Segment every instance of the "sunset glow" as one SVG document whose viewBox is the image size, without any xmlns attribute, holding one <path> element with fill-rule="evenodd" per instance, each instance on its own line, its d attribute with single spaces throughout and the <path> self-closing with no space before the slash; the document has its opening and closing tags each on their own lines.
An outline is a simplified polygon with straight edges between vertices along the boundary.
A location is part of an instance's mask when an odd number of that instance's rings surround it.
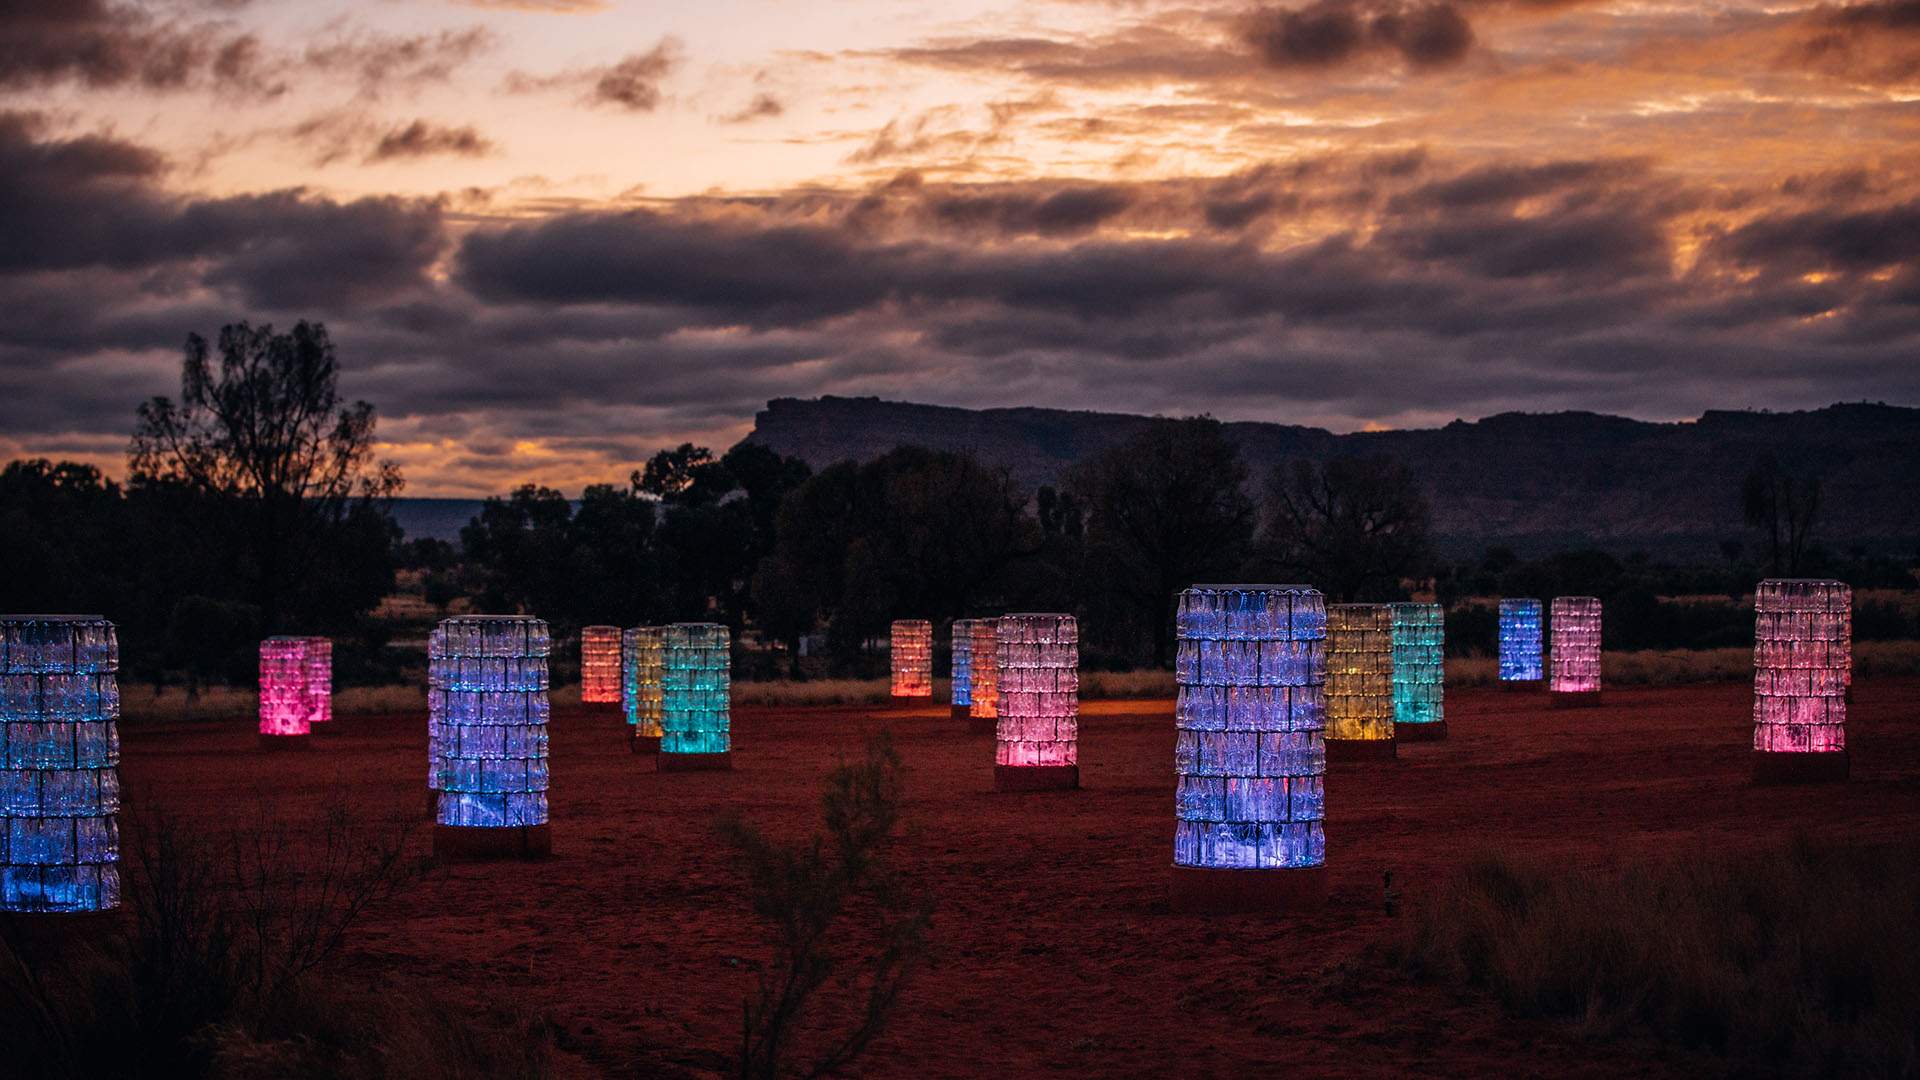
<svg viewBox="0 0 1920 1080">
<path fill-rule="evenodd" d="M 768 397 L 861 394 L 966 406 L 1030 405 L 1276 420 L 1353 431 L 1432 425 L 1509 410 L 1581 409 L 1678 420 L 1715 408 L 1919 397 L 1920 275 L 1920 26 L 1898 0 L 1713 4 L 1186 0 L 819 4 L 579 2 L 74 0 L 16 5 L 0 18 L 1 377 L 11 394 L 0 454 L 83 459 L 121 476 L 132 400 L 176 391 L 180 343 L 229 321 L 325 320 L 342 352 L 344 393 L 379 407 L 380 453 L 402 467 L 410 495 L 488 495 L 531 480 L 570 491 L 623 475 L 660 445 L 733 443 Z"/>
</svg>

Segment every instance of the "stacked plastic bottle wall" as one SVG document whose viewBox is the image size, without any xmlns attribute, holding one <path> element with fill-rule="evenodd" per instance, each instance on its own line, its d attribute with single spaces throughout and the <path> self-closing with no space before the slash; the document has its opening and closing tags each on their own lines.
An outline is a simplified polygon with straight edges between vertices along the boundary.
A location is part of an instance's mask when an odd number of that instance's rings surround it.
<svg viewBox="0 0 1920 1080">
<path fill-rule="evenodd" d="M 1227 869 L 1298 868 L 1324 864 L 1324 745 L 1327 615 L 1323 595 L 1305 586 L 1199 586 L 1182 593 L 1178 609 L 1175 862 L 1178 866 Z"/>
</svg>

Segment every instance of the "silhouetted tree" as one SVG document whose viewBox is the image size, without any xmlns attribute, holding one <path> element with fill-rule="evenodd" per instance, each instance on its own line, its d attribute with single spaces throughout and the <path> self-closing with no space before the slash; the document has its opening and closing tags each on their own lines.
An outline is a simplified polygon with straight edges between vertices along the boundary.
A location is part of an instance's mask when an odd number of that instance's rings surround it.
<svg viewBox="0 0 1920 1080">
<path fill-rule="evenodd" d="M 636 491 L 666 501 L 680 500 L 694 492 L 696 483 L 703 472 L 715 464 L 710 449 L 683 442 L 678 448 L 659 450 L 642 469 L 632 473 L 631 482 Z"/>
<path fill-rule="evenodd" d="M 1305 459 L 1276 467 L 1269 479 L 1261 562 L 1284 575 L 1295 576 L 1321 590 L 1334 602 L 1393 599 L 1402 596 L 1400 581 L 1421 571 L 1427 558 L 1429 507 L 1415 480 L 1405 465 L 1386 457 L 1333 458 L 1320 467 Z"/>
<path fill-rule="evenodd" d="M 1241 568 L 1255 527 L 1255 509 L 1243 489 L 1247 474 L 1238 449 L 1217 421 L 1203 417 L 1155 422 L 1130 441 L 1110 449 L 1076 467 L 1069 475 L 1068 491 L 1077 505 L 1085 507 L 1084 536 L 1089 613 L 1099 622 L 1098 602 L 1109 599 L 1117 605 L 1110 617 L 1150 643 L 1155 665 L 1170 663 L 1173 638 L 1173 608 L 1178 592 L 1193 584 L 1234 574 Z"/>
<path fill-rule="evenodd" d="M 1795 576 L 1800 573 L 1809 553 L 1821 503 L 1821 484 L 1819 476 L 1806 472 L 1797 473 L 1783 467 L 1774 454 L 1762 455 L 1743 480 L 1740 495 L 1743 515 L 1748 524 L 1760 530 L 1766 538 L 1768 564 L 1771 574 Z"/>
<path fill-rule="evenodd" d="M 903 446 L 866 464 L 844 463 L 825 468 L 790 493 L 777 514 L 776 570 L 797 575 L 805 584 L 791 596 L 810 596 L 817 604 L 815 619 L 827 622 L 830 645 L 844 657 L 854 652 L 864 640 L 883 631 L 891 618 L 911 616 L 942 620 L 1005 603 L 1012 567 L 1040 552 L 1038 529 L 1026 511 L 1026 500 L 1005 470 L 989 468 L 966 455 Z"/>
<path fill-rule="evenodd" d="M 137 487 L 170 488 L 195 505 L 195 521 L 208 543 L 234 543 L 229 573 L 241 582 L 241 598 L 259 610 L 263 632 L 272 633 L 323 617 L 370 608 L 392 587 L 392 532 L 387 503 L 403 484 L 396 465 L 373 459 L 375 408 L 366 402 L 343 403 L 337 392 L 339 364 L 324 325 L 302 321 L 284 335 L 243 322 L 222 327 L 215 347 L 195 333 L 185 343 L 180 401 L 158 396 L 141 405 L 129 453 L 131 483 Z M 363 557 L 342 552 L 344 546 L 376 543 Z M 328 573 L 313 572 L 324 558 Z"/>
</svg>

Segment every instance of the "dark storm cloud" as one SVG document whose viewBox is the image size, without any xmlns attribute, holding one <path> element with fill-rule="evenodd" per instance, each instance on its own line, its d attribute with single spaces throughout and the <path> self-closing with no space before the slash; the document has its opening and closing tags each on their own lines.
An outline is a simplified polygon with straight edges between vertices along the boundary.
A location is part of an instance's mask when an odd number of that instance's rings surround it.
<svg viewBox="0 0 1920 1080">
<path fill-rule="evenodd" d="M 43 134 L 44 122 L 32 114 L 0 113 L 0 236 L 0 273 L 66 270 L 95 266 L 150 272 L 156 283 L 199 283 L 229 291 L 249 303 L 337 306 L 421 283 L 445 241 L 437 204 L 394 198 L 367 198 L 344 204 L 295 191 L 216 199 L 181 200 L 158 187 L 166 165 L 156 153 L 137 145 L 98 135 L 62 139 Z"/>
<path fill-rule="evenodd" d="M 1780 59 L 1788 65 L 1842 77 L 1875 82 L 1904 82 L 1920 74 L 1920 0 L 1873 0 L 1863 3 L 1820 6 L 1799 21 L 1800 31 Z"/>
<path fill-rule="evenodd" d="M 1741 265 L 1796 273 L 1814 270 L 1872 271 L 1891 266 L 1910 266 L 1920 261 L 1920 200 L 1866 209 L 1827 208 L 1799 213 L 1766 215 L 1732 231 L 1712 244 L 1714 253 Z"/>
<path fill-rule="evenodd" d="M 1304 7 L 1265 9 L 1249 17 L 1244 36 L 1268 65 L 1281 69 L 1334 67 L 1376 52 L 1394 52 L 1415 68 L 1441 67 L 1460 61 L 1470 51 L 1475 39 L 1471 25 L 1455 7 L 1443 0 L 1430 3 L 1400 4 L 1375 0 L 1319 0 Z"/>
<path fill-rule="evenodd" d="M 440 155 L 479 157 L 493 152 L 495 145 L 470 125 L 453 127 L 437 125 L 423 120 L 415 120 L 410 123 L 384 133 L 367 154 L 366 161 L 373 162 Z"/>
<path fill-rule="evenodd" d="M 935 200 L 931 206 L 934 216 L 943 223 L 971 229 L 982 229 L 1009 235 L 1036 234 L 1053 236 L 1087 232 L 1124 211 L 1133 202 L 1133 194 L 1125 188 L 1110 186 L 1078 186 L 1046 194 L 960 195 Z"/>
<path fill-rule="evenodd" d="M 158 18 L 139 6 L 97 0 L 9 0 L 0 6 L 0 89 L 33 88 L 71 80 L 96 89 L 134 86 L 153 91 L 177 90 L 208 83 L 230 90 L 269 95 L 284 91 L 284 84 L 268 77 L 260 44 L 252 35 L 234 34 L 215 24 L 194 24 Z"/>
</svg>

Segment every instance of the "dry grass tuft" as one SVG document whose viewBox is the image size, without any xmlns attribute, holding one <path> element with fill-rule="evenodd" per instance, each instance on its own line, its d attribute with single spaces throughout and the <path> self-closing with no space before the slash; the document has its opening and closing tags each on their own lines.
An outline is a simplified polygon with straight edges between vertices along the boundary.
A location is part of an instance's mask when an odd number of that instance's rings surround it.
<svg viewBox="0 0 1920 1080">
<path fill-rule="evenodd" d="M 1710 855 L 1642 862 L 1607 871 L 1582 871 L 1491 856 L 1478 859 L 1422 904 L 1384 955 L 1418 977 L 1465 984 L 1491 992 L 1512 1016 L 1569 1019 L 1594 1038 L 1645 1033 L 1770 1073 L 1780 1071 L 1842 1075 L 1909 1076 L 1920 1067 L 1920 939 L 1911 926 L 1920 901 L 1920 849 L 1822 851 L 1800 841 L 1789 848 L 1735 858 Z"/>
</svg>

